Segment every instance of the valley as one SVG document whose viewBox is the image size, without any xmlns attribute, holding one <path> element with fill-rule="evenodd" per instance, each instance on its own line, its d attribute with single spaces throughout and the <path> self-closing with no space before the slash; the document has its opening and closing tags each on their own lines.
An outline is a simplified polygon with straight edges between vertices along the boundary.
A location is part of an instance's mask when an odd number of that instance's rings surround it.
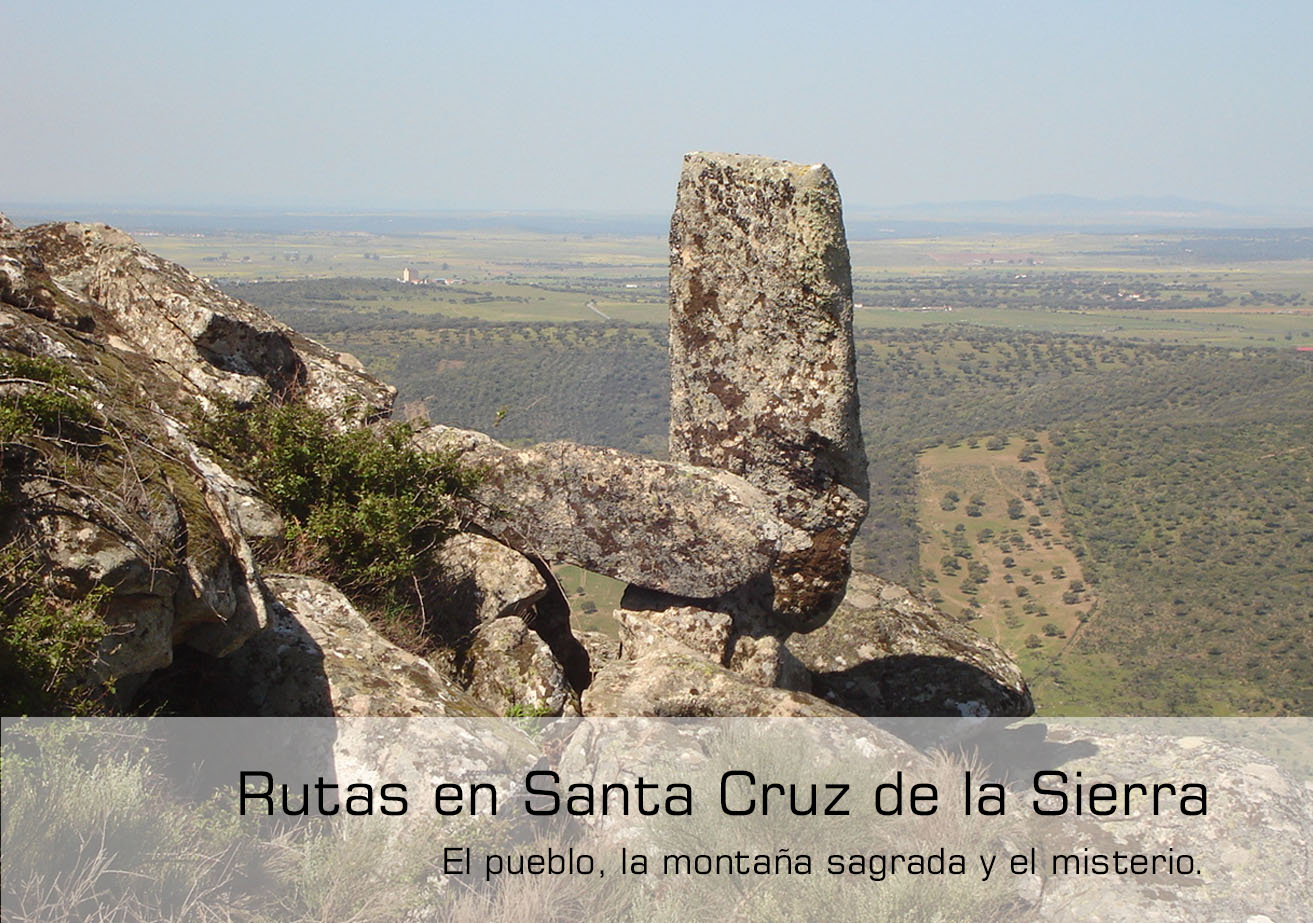
<svg viewBox="0 0 1313 923">
<path fill-rule="evenodd" d="M 1040 714 L 1313 714 L 1308 587 L 1313 584 L 1313 354 L 1297 348 L 1313 345 L 1313 254 L 1300 232 L 1179 234 L 1168 236 L 1097 234 L 853 241 L 859 385 L 872 488 L 872 510 L 853 550 L 858 567 L 907 584 L 1005 646 L 1026 669 Z M 665 244 L 661 237 L 457 231 L 431 235 L 156 237 L 150 244 L 332 347 L 346 350 L 399 387 L 402 413 L 484 430 L 510 445 L 562 438 L 663 457 L 667 425 Z M 559 571 L 579 626 L 606 630 L 621 586 L 570 567 Z M 407 265 L 421 278 L 451 280 L 416 286 L 396 281 Z"/>
</svg>

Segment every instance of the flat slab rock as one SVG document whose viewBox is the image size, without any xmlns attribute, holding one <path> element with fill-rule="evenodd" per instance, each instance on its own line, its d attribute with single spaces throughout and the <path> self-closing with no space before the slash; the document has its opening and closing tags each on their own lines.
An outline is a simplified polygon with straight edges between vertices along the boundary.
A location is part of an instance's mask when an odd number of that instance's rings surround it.
<svg viewBox="0 0 1313 923">
<path fill-rule="evenodd" d="M 486 466 L 487 473 L 467 514 L 478 528 L 514 549 L 552 563 L 569 563 L 641 586 L 687 597 L 703 598 L 721 595 L 769 572 L 784 555 L 808 546 L 806 536 L 777 519 L 770 498 L 734 474 L 629 455 L 617 450 L 556 441 L 515 451 L 480 433 L 437 425 L 416 434 L 416 445 L 429 450 L 461 450 L 465 464 Z"/>
</svg>

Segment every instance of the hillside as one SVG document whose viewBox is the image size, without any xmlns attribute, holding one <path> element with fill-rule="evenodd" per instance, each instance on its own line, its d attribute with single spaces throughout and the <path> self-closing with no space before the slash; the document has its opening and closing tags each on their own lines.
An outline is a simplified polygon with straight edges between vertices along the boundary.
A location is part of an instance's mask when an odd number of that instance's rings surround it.
<svg viewBox="0 0 1313 923">
<path fill-rule="evenodd" d="M 51 223 L 20 229 L 0 216 L 0 664 L 5 711 L 19 713 L 158 711 L 172 714 L 421 716 L 488 715 L 678 716 L 1027 715 L 1034 709 L 1023 676 L 1002 650 L 891 583 L 848 597 L 852 543 L 867 512 L 867 463 L 858 415 L 850 275 L 836 184 L 826 168 L 737 155 L 699 154 L 686 157 L 670 246 L 683 260 L 672 272 L 668 460 L 560 439 L 513 447 L 477 430 L 427 423 L 419 394 L 406 422 L 390 419 L 397 393 L 339 346 L 320 344 L 103 224 Z M 656 376 L 587 374 L 657 342 L 656 332 L 595 328 L 596 341 L 572 350 L 575 328 L 501 329 L 502 345 L 521 343 L 519 374 L 543 383 L 560 367 L 580 372 L 553 392 L 601 390 L 610 418 L 638 417 Z M 451 341 L 467 350 L 444 363 L 459 373 L 484 349 L 499 357 L 481 325 L 467 320 Z M 598 591 L 606 592 L 613 631 L 587 631 Z M 527 363 L 563 349 L 592 367 Z M 612 428 L 614 442 L 651 437 L 632 423 Z M 442 344 L 410 328 L 410 343 Z M 512 413 L 506 404 L 494 411 L 494 428 Z M 589 591 L 586 573 L 612 580 Z"/>
<path fill-rule="evenodd" d="M 1313 364 L 1301 353 L 1269 348 L 1222 348 L 992 329 L 958 324 L 916 329 L 858 329 L 856 340 L 863 427 L 870 465 L 872 506 L 853 551 L 857 567 L 933 591 L 921 536 L 937 530 L 918 510 L 918 453 L 993 436 L 1043 438 L 1047 476 L 1066 511 L 1066 528 L 1098 604 L 1076 638 L 1071 623 L 1093 598 L 1063 611 L 1060 596 L 1052 615 L 1001 635 L 1033 672 L 1041 710 L 1105 713 L 1311 712 L 1307 588 L 1312 567 L 1308 407 L 1313 406 Z M 286 315 L 322 339 L 349 350 L 399 387 L 401 404 L 454 424 L 485 426 L 513 441 L 566 437 L 662 456 L 666 426 L 665 330 L 633 324 L 491 323 L 395 311 L 368 313 L 316 308 L 286 308 Z M 276 295 L 284 305 L 294 302 L 297 283 L 281 283 Z M 244 295 L 262 298 L 275 287 L 245 287 Z M 1038 634 L 1039 654 L 1023 645 Z M 1052 620 L 1061 634 L 1043 633 Z"/>
</svg>

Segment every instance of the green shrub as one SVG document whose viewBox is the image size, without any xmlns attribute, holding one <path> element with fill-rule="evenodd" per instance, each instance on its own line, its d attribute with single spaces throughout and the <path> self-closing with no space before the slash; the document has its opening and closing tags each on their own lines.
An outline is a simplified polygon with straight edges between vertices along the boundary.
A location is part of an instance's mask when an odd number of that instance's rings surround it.
<svg viewBox="0 0 1313 923">
<path fill-rule="evenodd" d="M 456 530 L 454 499 L 469 496 L 481 473 L 460 466 L 458 452 L 424 452 L 411 445 L 412 428 L 399 422 L 341 432 L 326 413 L 303 404 L 261 401 L 245 409 L 226 404 L 211 412 L 200 428 L 202 438 L 259 486 L 288 522 L 289 554 L 301 556 L 300 563 L 349 590 L 393 594 L 422 575 L 424 553 Z"/>
<path fill-rule="evenodd" d="M 16 540 L 0 548 L 0 700 L 6 714 L 51 714 L 84 713 L 96 710 L 96 700 L 78 682 L 95 660 L 100 643 L 112 629 L 103 618 L 104 604 L 111 590 L 99 586 L 77 601 L 60 600 L 47 592 L 32 553 Z"/>
<path fill-rule="evenodd" d="M 95 417 L 91 405 L 73 391 L 76 379 L 70 368 L 54 360 L 3 351 L 0 355 L 0 383 L 6 386 L 0 397 L 0 442 L 12 442 L 27 436 L 58 436 L 78 432 Z"/>
</svg>

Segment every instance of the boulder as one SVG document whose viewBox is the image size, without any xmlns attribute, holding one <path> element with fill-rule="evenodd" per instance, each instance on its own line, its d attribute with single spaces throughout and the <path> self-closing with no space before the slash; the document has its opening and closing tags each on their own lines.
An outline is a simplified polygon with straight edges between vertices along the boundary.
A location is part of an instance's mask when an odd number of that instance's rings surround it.
<svg viewBox="0 0 1313 923">
<path fill-rule="evenodd" d="M 516 550 L 551 563 L 570 563 L 638 585 L 688 597 L 716 597 L 767 573 L 781 556 L 804 547 L 806 536 L 776 518 L 770 499 L 742 479 L 726 472 L 652 460 L 610 449 L 555 442 L 513 451 L 480 433 L 435 425 L 416 434 L 416 444 L 427 450 L 461 450 L 466 463 L 487 469 L 467 515 L 479 529 Z"/>
<path fill-rule="evenodd" d="M 495 713 L 422 658 L 400 648 L 378 634 L 339 590 L 324 581 L 302 576 L 280 575 L 267 577 L 265 582 L 276 601 L 273 624 L 230 656 L 211 665 L 246 698 L 249 714 L 269 716 L 417 717 L 426 716 L 491 716 Z"/>
<path fill-rule="evenodd" d="M 792 630 L 807 630 L 823 622 L 841 599 L 849 567 L 848 546 L 866 514 L 868 491 L 865 455 L 859 422 L 852 326 L 852 281 L 838 189 L 827 167 L 728 154 L 694 153 L 685 156 L 670 233 L 671 460 L 733 472 L 768 494 L 779 517 L 807 534 L 807 545 L 782 556 L 773 569 L 772 610 Z"/>
<path fill-rule="evenodd" d="M 6 361 L 57 360 L 71 378 L 59 388 L 92 409 L 88 431 L 53 439 L 20 433 L 3 449 L 4 473 L 11 506 L 5 520 L 5 540 L 30 549 L 46 591 L 65 600 L 78 600 L 98 586 L 110 590 L 101 612 L 113 629 L 101 644 L 94 674 L 108 684 L 170 664 L 176 644 L 188 644 L 217 655 L 233 650 L 269 621 L 254 559 L 236 517 L 195 462 L 199 452 L 180 422 L 150 403 L 152 392 L 174 390 L 149 364 L 138 364 L 58 322 L 20 312 L 6 304 L 0 307 L 0 354 Z M 45 292 L 48 281 L 26 263 L 24 276 Z M 72 300 L 61 296 L 61 307 L 69 307 Z"/>
<path fill-rule="evenodd" d="M 498 714 L 530 716 L 560 716 L 570 704 L 571 690 L 562 667 L 546 644 L 521 618 L 510 616 L 481 624 L 462 658 L 461 678 L 468 692 Z"/>
<path fill-rule="evenodd" d="M 809 691 L 808 679 L 783 645 L 788 633 L 777 630 L 772 613 L 760 604 L 762 593 L 758 585 L 751 584 L 744 588 L 711 600 L 692 600 L 630 586 L 626 589 L 619 608 L 612 613 L 622 629 L 622 652 L 625 659 L 636 659 L 655 646 L 675 641 L 758 684 Z"/>
<path fill-rule="evenodd" d="M 614 662 L 602 668 L 582 697 L 583 714 L 588 717 L 640 716 L 663 717 L 852 717 L 851 713 L 805 693 L 763 686 L 710 661 L 699 652 L 672 640 L 662 644 L 654 644 L 637 659 Z"/>
<path fill-rule="evenodd" d="M 456 642 L 472 633 L 479 625 L 496 619 L 529 615 L 536 602 L 546 594 L 547 586 L 534 564 L 517 552 L 498 542 L 473 533 L 460 533 L 450 537 L 432 551 L 432 562 L 437 575 L 424 587 L 426 612 L 437 633 Z"/>
<path fill-rule="evenodd" d="M 733 618 L 728 612 L 704 608 L 691 601 L 639 589 L 631 586 L 625 591 L 620 608 L 613 611 L 613 616 L 621 628 L 621 643 L 624 656 L 628 659 L 636 659 L 675 640 L 715 663 L 723 665 L 730 659 Z"/>
<path fill-rule="evenodd" d="M 787 643 L 790 651 L 810 674 L 812 692 L 847 710 L 869 716 L 1024 716 L 1033 713 L 1033 703 L 1019 667 L 1001 648 L 899 586 L 867 574 L 853 574 L 843 602 L 828 623 L 810 634 L 792 636 Z"/>
</svg>

